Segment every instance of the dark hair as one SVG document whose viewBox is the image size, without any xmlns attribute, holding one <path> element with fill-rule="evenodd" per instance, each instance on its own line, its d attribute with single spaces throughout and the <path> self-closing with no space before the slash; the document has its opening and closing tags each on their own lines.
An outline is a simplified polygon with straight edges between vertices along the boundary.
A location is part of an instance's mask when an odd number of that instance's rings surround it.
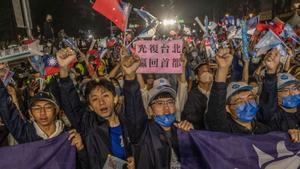
<svg viewBox="0 0 300 169">
<path fill-rule="evenodd" d="M 152 79 L 156 79 L 156 78 L 155 74 L 144 74 L 142 75 L 144 80 Z M 154 78 L 149 78 L 152 76 Z"/>
<path fill-rule="evenodd" d="M 204 62 L 200 64 L 194 69 L 195 76 L 196 74 L 197 76 L 199 69 L 203 66 L 209 66 L 209 63 L 208 62 Z"/>
<path fill-rule="evenodd" d="M 171 98 L 176 99 L 168 92 L 163 92 L 161 93 L 160 93 L 152 99 L 152 102 L 155 100 L 162 98 Z"/>
<path fill-rule="evenodd" d="M 106 89 L 112 93 L 114 97 L 116 95 L 115 88 L 113 84 L 109 81 L 105 79 L 100 79 L 102 80 L 97 81 L 99 80 L 92 80 L 88 82 L 87 83 L 85 89 L 84 95 L 87 101 L 88 101 L 88 97 L 91 91 L 95 89 L 97 87 L 102 87 Z"/>
</svg>

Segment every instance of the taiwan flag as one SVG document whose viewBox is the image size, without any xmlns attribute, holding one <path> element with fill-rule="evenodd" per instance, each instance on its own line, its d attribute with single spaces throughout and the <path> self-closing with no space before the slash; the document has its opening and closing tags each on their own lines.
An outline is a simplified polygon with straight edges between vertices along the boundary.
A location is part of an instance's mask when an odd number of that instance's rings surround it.
<svg viewBox="0 0 300 169">
<path fill-rule="evenodd" d="M 45 76 L 53 75 L 54 74 L 59 73 L 60 70 L 59 65 L 57 60 L 54 56 L 50 55 L 45 55 L 43 56 L 43 60 L 45 67 L 44 65 L 45 69 Z"/>
<path fill-rule="evenodd" d="M 103 15 L 114 23 L 119 28 L 124 32 L 125 31 L 127 27 L 128 19 L 131 9 L 131 5 L 128 3 L 126 3 L 121 0 L 96 0 L 92 7 L 94 10 Z"/>
</svg>

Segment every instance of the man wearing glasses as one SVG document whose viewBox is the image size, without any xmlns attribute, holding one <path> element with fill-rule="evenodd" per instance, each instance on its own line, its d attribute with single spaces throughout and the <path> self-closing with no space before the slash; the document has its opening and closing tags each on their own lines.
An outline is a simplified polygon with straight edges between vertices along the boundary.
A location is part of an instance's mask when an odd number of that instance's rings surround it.
<svg viewBox="0 0 300 169">
<path fill-rule="evenodd" d="M 272 127 L 273 130 L 285 131 L 290 133 L 292 136 L 292 140 L 295 141 L 300 140 L 300 113 L 299 109 L 300 101 L 300 92 L 299 88 L 300 84 L 300 81 L 291 75 L 287 73 L 280 73 L 276 76 L 266 77 L 263 88 L 266 92 L 262 93 L 261 98 L 260 96 L 260 101 L 262 105 L 262 110 L 260 116 L 261 120 L 267 124 Z"/>
<path fill-rule="evenodd" d="M 256 120 L 256 116 L 260 109 L 260 111 L 263 118 L 267 116 L 271 117 L 273 112 L 278 109 L 276 97 L 277 92 L 271 89 L 276 88 L 276 74 L 279 63 L 279 57 L 278 50 L 274 49 L 265 56 L 265 63 L 267 70 L 265 78 L 264 85 L 260 99 L 259 107 L 256 103 L 254 95 L 252 92 L 252 87 L 242 82 L 234 82 L 230 83 L 226 91 L 226 77 L 232 61 L 232 56 L 229 49 L 220 49 L 216 56 L 216 60 L 218 65 L 218 68 L 212 88 L 208 106 L 208 110 L 206 116 L 206 123 L 209 130 L 246 134 L 263 134 L 276 129 L 271 124 L 268 126 Z M 300 136 L 298 130 L 288 130 L 293 142 L 300 142 Z M 285 99 L 285 97 L 280 97 L 284 100 L 293 100 L 291 99 Z M 282 119 L 282 122 L 286 123 L 286 119 Z"/>
<path fill-rule="evenodd" d="M 220 49 L 216 56 L 216 61 L 218 65 L 218 68 L 216 73 L 215 80 L 213 83 L 209 99 L 207 112 L 205 116 L 205 121 L 208 129 L 213 131 L 217 131 L 233 133 L 248 134 L 262 134 L 271 131 L 269 127 L 257 121 L 255 118 L 258 111 L 258 106 L 255 101 L 255 97 L 252 91 L 252 87 L 243 82 L 233 82 L 228 85 L 226 84 L 227 76 L 229 70 L 232 62 L 233 56 L 230 52 L 230 49 Z"/>
<path fill-rule="evenodd" d="M 53 95 L 47 92 L 40 92 L 31 98 L 29 107 L 30 121 L 26 119 L 22 116 L 20 112 L 12 101 L 2 81 L 0 79 L 0 116 L 10 132 L 19 143 L 24 143 L 52 138 L 57 136 L 68 130 L 62 121 L 58 119 L 59 107 Z M 75 146 L 80 155 L 85 155 L 84 146 L 80 135 L 74 130 L 69 130 L 69 140 L 71 140 L 71 144 Z"/>
<path fill-rule="evenodd" d="M 163 78 L 158 79 L 154 81 L 153 88 L 149 92 L 149 100 L 147 103 L 148 111 L 152 119 L 148 119 L 148 116 L 145 110 L 139 84 L 136 78 L 136 71 L 140 63 L 140 59 L 136 56 L 131 56 L 122 60 L 122 68 L 125 75 L 124 89 L 125 103 L 125 115 L 127 122 L 128 131 L 130 140 L 134 147 L 136 166 L 136 168 L 151 169 L 158 169 L 181 168 L 177 134 L 176 130 L 179 128 L 188 131 L 194 128 L 188 121 L 176 122 L 176 118 L 175 114 L 176 110 L 175 102 L 176 96 L 176 92 L 167 80 Z"/>
</svg>

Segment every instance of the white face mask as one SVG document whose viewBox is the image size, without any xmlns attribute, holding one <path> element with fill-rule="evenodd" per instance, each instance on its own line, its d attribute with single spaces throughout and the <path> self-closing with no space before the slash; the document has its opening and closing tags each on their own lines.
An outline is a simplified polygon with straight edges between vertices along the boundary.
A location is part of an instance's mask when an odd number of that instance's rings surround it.
<svg viewBox="0 0 300 169">
<path fill-rule="evenodd" d="M 191 54 L 193 58 L 194 56 L 194 58 L 198 56 L 198 52 L 192 52 Z"/>
<path fill-rule="evenodd" d="M 209 72 L 205 72 L 201 74 L 199 81 L 202 83 L 208 83 L 212 82 L 213 79 L 213 75 Z"/>
</svg>

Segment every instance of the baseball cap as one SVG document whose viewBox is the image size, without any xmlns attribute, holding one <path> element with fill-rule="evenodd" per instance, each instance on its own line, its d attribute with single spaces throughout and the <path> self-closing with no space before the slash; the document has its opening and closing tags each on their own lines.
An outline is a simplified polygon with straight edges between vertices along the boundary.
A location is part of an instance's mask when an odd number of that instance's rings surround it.
<svg viewBox="0 0 300 169">
<path fill-rule="evenodd" d="M 153 88 L 149 90 L 148 95 L 149 93 L 149 97 L 148 106 L 158 94 L 163 93 L 165 92 L 170 94 L 173 98 L 176 98 L 176 92 L 171 86 L 168 80 L 164 78 L 160 78 L 156 80 L 155 80 L 153 84 Z"/>
<path fill-rule="evenodd" d="M 30 99 L 30 102 L 29 107 L 30 107 L 35 103 L 33 102 L 40 101 L 47 101 L 53 103 L 57 109 L 58 111 L 59 109 L 59 107 L 57 102 L 55 98 L 51 93 L 43 91 L 42 91 L 40 92 L 39 92 Z"/>
<path fill-rule="evenodd" d="M 226 100 L 230 97 L 232 96 L 240 91 L 250 91 L 254 88 L 253 87 L 249 85 L 244 82 L 232 82 L 228 85 L 227 90 Z"/>
<path fill-rule="evenodd" d="M 277 86 L 279 90 L 291 84 L 298 84 L 299 86 L 300 82 L 300 81 L 295 78 L 295 77 L 288 73 L 279 73 L 277 79 L 278 77 Z"/>
</svg>

